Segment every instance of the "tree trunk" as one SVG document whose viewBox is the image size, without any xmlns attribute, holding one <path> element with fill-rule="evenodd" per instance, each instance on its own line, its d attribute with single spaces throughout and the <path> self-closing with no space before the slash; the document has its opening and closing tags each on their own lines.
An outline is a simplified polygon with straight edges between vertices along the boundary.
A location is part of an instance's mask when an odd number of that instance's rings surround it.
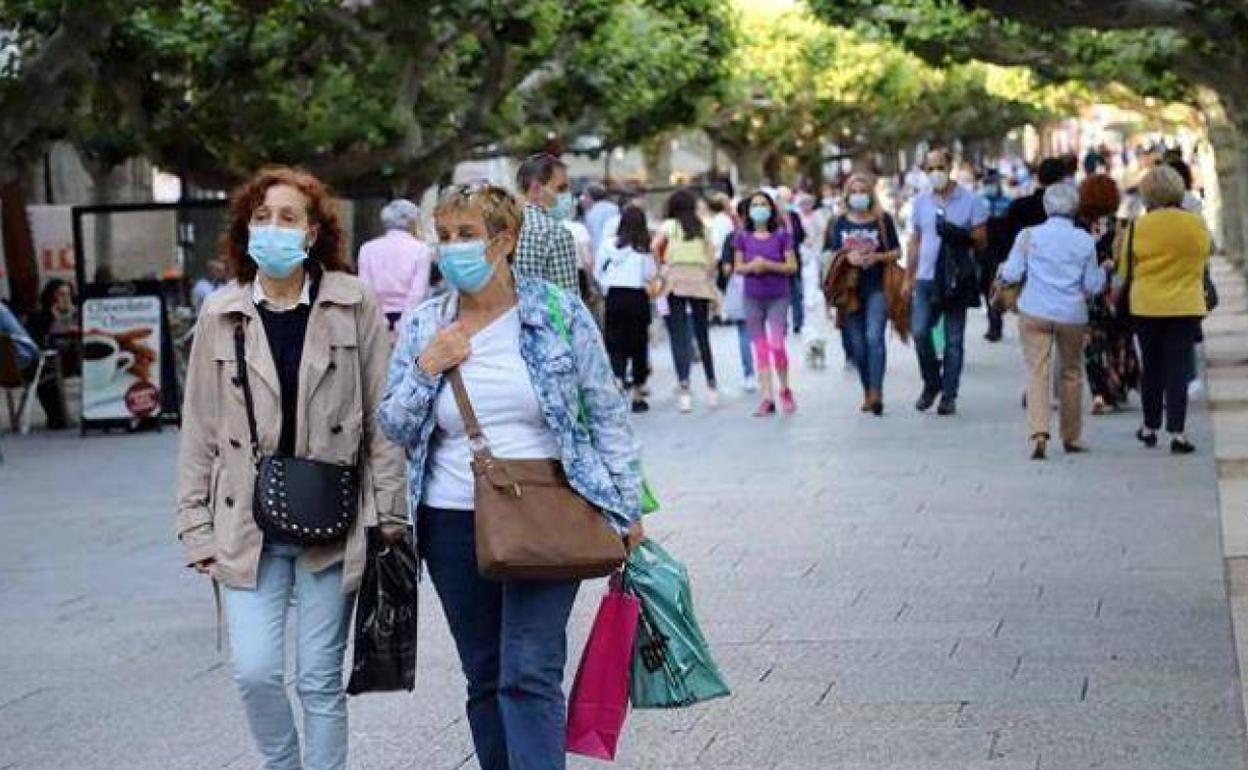
<svg viewBox="0 0 1248 770">
<path fill-rule="evenodd" d="M 781 183 L 781 172 L 784 159 L 784 156 L 777 152 L 769 152 L 763 160 L 764 176 L 769 185 L 778 187 Z"/>
<path fill-rule="evenodd" d="M 0 186 L 0 237 L 2 237 L 12 306 L 19 315 L 28 315 L 36 309 L 39 289 L 37 260 L 27 210 L 27 198 L 24 183 L 25 174 L 19 172 L 12 180 Z"/>
<path fill-rule="evenodd" d="M 643 143 L 641 147 L 647 182 L 650 187 L 666 187 L 672 185 L 672 159 L 671 138 L 669 134 L 665 133 Z"/>
<path fill-rule="evenodd" d="M 1217 223 L 1223 252 L 1236 264 L 1244 264 L 1248 237 L 1248 145 L 1245 141 L 1248 125 L 1239 125 L 1228 113 L 1225 103 L 1212 90 L 1201 88 L 1199 94 L 1201 107 L 1207 119 L 1209 139 L 1214 151 L 1220 204 L 1217 210 Z"/>
<path fill-rule="evenodd" d="M 820 145 L 816 151 L 808 154 L 802 160 L 802 164 L 803 174 L 811 186 L 810 188 L 817 193 L 821 188 L 824 181 L 824 166 L 823 149 Z"/>
<path fill-rule="evenodd" d="M 108 214 L 96 214 L 84 219 L 84 223 L 90 222 L 93 228 L 92 253 L 94 257 L 95 273 L 87 276 L 87 281 L 95 281 L 99 277 L 107 278 L 112 275 L 112 216 Z M 98 163 L 87 161 L 84 157 L 84 164 L 91 179 L 91 205 L 100 206 L 109 204 L 113 199 L 112 189 L 110 181 L 113 169 Z"/>
<path fill-rule="evenodd" d="M 740 187 L 746 190 L 753 191 L 765 184 L 765 171 L 764 167 L 766 152 L 755 148 L 746 148 L 734 153 L 734 161 L 737 167 Z"/>
</svg>

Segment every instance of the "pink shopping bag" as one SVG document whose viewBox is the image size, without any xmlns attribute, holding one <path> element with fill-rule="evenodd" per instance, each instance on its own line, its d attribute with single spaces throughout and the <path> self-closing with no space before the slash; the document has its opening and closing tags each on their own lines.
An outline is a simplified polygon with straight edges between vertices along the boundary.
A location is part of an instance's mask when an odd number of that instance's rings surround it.
<svg viewBox="0 0 1248 770">
<path fill-rule="evenodd" d="M 613 579 L 611 588 L 602 600 L 577 671 L 569 701 L 566 746 L 568 752 L 610 761 L 614 759 L 619 738 L 627 715 L 629 694 L 629 677 L 640 610 L 639 598 L 621 590 Z"/>
</svg>

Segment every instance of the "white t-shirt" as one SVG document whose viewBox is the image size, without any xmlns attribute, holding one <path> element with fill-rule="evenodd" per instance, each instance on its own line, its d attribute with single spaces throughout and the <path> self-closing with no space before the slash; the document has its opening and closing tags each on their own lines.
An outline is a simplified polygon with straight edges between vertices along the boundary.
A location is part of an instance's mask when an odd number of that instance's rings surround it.
<svg viewBox="0 0 1248 770">
<path fill-rule="evenodd" d="M 613 288 L 644 289 L 657 274 L 657 265 L 652 254 L 639 252 L 631 247 L 619 247 L 614 240 L 603 242 L 599 249 L 595 271 L 595 277 L 601 289 L 606 292 Z"/>
<path fill-rule="evenodd" d="M 520 355 L 520 324 L 518 310 L 513 308 L 471 337 L 471 356 L 460 367 L 460 372 L 493 456 L 510 459 L 552 459 L 560 456 L 557 438 L 545 422 L 525 364 Z M 435 402 L 435 426 L 422 503 L 432 507 L 459 510 L 473 510 L 475 485 L 470 463 L 472 457 L 464 425 L 448 383 L 441 390 Z"/>
<path fill-rule="evenodd" d="M 726 212 L 718 212 L 711 218 L 710 227 L 712 249 L 716 259 L 720 258 L 724 244 L 732 235 L 736 228 L 733 219 Z"/>
<path fill-rule="evenodd" d="M 592 270 L 593 255 L 591 234 L 586 226 L 579 221 L 571 220 L 563 220 L 563 225 L 572 234 L 578 259 L 578 267 L 587 270 Z"/>
</svg>

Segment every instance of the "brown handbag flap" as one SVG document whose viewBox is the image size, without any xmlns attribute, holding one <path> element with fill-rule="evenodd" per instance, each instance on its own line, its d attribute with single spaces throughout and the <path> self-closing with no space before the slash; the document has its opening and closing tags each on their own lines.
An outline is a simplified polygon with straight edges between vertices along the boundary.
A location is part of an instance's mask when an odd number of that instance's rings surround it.
<svg viewBox="0 0 1248 770">
<path fill-rule="evenodd" d="M 623 538 L 609 525 L 601 512 L 572 488 L 560 463 L 549 459 L 505 459 L 492 456 L 458 369 L 447 373 L 465 427 L 473 455 L 476 554 L 480 574 L 493 579 L 570 580 L 607 576 L 621 565 L 626 557 Z"/>
</svg>

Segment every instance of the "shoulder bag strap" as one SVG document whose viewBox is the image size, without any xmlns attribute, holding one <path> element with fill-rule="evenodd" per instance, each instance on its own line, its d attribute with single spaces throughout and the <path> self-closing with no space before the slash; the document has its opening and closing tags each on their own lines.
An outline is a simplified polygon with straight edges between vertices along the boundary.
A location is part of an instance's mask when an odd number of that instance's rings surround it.
<svg viewBox="0 0 1248 770">
<path fill-rule="evenodd" d="M 234 333 L 234 344 L 236 356 L 236 375 L 243 392 L 250 437 L 251 446 L 254 462 L 259 463 L 261 457 L 252 391 L 250 387 L 245 354 L 245 345 L 243 324 L 241 321 L 235 324 Z"/>
<path fill-rule="evenodd" d="M 468 437 L 470 449 L 475 456 L 490 457 L 489 447 L 463 381 L 458 366 L 446 372 L 446 378 L 450 385 Z"/>
<path fill-rule="evenodd" d="M 882 251 L 886 252 L 891 251 L 887 227 L 887 216 L 884 212 L 880 212 L 877 216 L 877 227 L 879 231 L 879 235 Z"/>
</svg>

